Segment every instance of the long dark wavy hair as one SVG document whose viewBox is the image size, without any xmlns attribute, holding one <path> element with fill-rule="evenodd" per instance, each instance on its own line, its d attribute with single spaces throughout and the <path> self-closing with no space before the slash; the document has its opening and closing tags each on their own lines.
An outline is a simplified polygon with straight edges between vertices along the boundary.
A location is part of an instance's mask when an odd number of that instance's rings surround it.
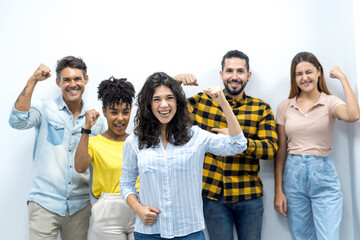
<svg viewBox="0 0 360 240">
<path fill-rule="evenodd" d="M 160 142 L 159 137 L 161 124 L 154 114 L 153 114 L 151 105 L 153 96 L 156 88 L 163 85 L 167 87 L 172 91 L 176 98 L 177 110 L 171 121 L 167 124 L 166 131 L 166 137 L 168 141 L 176 146 L 184 145 L 191 139 L 192 133 L 190 130 L 191 124 L 191 120 L 187 105 L 187 101 L 183 90 L 179 83 L 165 73 L 161 72 L 156 72 L 148 77 L 142 88 L 138 94 L 136 104 L 138 107 L 134 121 L 135 122 L 134 133 L 139 139 L 139 149 L 154 147 L 158 146 Z"/>
</svg>

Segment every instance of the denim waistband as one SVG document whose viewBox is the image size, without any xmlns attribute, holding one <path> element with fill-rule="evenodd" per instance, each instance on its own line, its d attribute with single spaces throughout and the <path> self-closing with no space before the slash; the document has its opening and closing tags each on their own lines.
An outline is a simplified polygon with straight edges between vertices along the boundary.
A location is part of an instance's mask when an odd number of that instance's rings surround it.
<svg viewBox="0 0 360 240">
<path fill-rule="evenodd" d="M 293 154 L 289 153 L 287 159 L 287 161 L 308 162 L 313 162 L 313 163 L 317 162 L 332 161 L 332 157 L 330 155 L 328 156 L 307 155 L 303 155 Z"/>
</svg>

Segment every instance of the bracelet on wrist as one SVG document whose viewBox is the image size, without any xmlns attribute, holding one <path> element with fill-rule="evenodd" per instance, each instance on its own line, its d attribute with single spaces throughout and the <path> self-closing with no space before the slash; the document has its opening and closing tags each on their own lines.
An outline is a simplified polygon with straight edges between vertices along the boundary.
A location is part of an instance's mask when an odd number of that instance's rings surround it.
<svg viewBox="0 0 360 240">
<path fill-rule="evenodd" d="M 81 131 L 81 133 L 90 134 L 91 134 L 91 130 L 89 129 L 82 128 Z"/>
</svg>

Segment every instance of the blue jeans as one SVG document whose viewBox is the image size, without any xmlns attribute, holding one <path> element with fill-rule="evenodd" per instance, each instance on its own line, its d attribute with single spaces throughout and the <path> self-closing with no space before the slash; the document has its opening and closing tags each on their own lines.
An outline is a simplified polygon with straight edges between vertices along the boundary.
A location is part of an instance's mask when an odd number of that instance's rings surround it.
<svg viewBox="0 0 360 240">
<path fill-rule="evenodd" d="M 144 234 L 136 232 L 134 232 L 134 234 L 135 240 L 166 240 L 166 238 L 161 238 L 160 234 Z M 178 240 L 205 240 L 205 237 L 203 231 L 199 231 L 199 232 L 192 233 L 188 235 L 181 237 L 177 237 L 171 239 Z"/>
<path fill-rule="evenodd" d="M 291 233 L 294 239 L 321 240 L 339 240 L 339 228 L 342 216 L 342 208 L 343 198 L 338 177 L 333 160 L 330 156 L 324 157 L 308 155 L 298 155 L 288 154 L 285 164 L 283 178 L 283 190 L 287 200 L 288 208 L 288 213 L 287 218 Z"/>
<path fill-rule="evenodd" d="M 250 200 L 243 201 L 235 203 L 224 203 L 223 197 L 216 201 L 203 197 L 203 206 L 206 225 L 209 236 L 211 240 L 234 240 L 233 231 L 233 225 L 235 224 L 239 240 L 261 240 L 261 234 L 263 210 L 263 206 L 262 197 Z"/>
</svg>

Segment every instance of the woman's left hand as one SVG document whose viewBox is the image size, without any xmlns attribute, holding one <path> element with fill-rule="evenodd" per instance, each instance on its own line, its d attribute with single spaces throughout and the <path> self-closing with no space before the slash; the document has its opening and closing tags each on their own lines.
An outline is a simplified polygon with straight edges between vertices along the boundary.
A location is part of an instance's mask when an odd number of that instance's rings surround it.
<svg viewBox="0 0 360 240">
<path fill-rule="evenodd" d="M 346 79 L 346 77 L 344 73 L 342 72 L 338 66 L 333 66 L 330 72 L 330 76 L 331 78 L 335 78 L 341 80 Z"/>
</svg>

